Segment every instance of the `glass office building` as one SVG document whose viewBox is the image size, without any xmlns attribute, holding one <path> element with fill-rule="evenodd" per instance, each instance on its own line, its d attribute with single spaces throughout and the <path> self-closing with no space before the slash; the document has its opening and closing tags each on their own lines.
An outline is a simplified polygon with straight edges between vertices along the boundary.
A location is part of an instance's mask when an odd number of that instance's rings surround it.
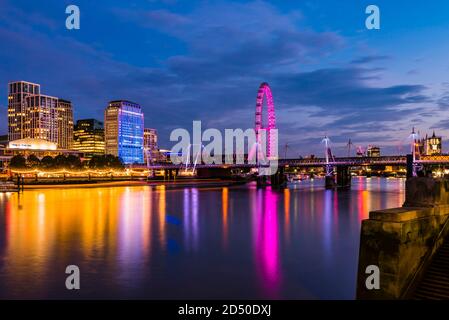
<svg viewBox="0 0 449 320">
<path fill-rule="evenodd" d="M 77 121 L 74 131 L 74 138 L 73 149 L 78 151 L 83 152 L 85 158 L 90 158 L 95 155 L 104 155 L 105 151 L 104 130 L 103 122 L 93 119 L 82 119 Z"/>
<path fill-rule="evenodd" d="M 117 101 L 111 101 L 105 109 L 105 117 L 104 121 L 105 129 L 105 153 L 114 155 L 120 157 L 123 163 L 127 164 L 140 163 L 144 163 L 144 152 L 143 148 L 144 138 L 144 117 L 140 105 L 126 100 L 119 100 Z"/>
<path fill-rule="evenodd" d="M 74 127 L 72 105 L 71 101 L 66 100 L 58 98 L 57 107 L 57 119 L 58 141 L 58 148 L 63 149 L 72 149 L 73 145 L 73 131 Z"/>
</svg>

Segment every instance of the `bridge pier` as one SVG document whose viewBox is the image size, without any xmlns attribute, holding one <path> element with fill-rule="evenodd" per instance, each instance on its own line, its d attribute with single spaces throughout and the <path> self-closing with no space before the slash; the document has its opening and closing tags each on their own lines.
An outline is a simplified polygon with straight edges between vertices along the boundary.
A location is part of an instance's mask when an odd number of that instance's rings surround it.
<svg viewBox="0 0 449 320">
<path fill-rule="evenodd" d="M 327 189 L 340 188 L 349 188 L 351 185 L 351 176 L 349 168 L 349 166 L 339 166 L 336 168 L 336 172 L 335 174 L 332 170 L 330 174 L 325 176 L 325 188 Z"/>
<path fill-rule="evenodd" d="M 261 175 L 263 176 L 257 176 L 256 180 L 257 186 L 258 187 L 265 187 L 267 184 L 267 176 Z"/>
<path fill-rule="evenodd" d="M 178 173 L 178 169 L 167 169 L 165 170 L 164 171 L 164 180 L 168 181 L 172 180 L 176 180 L 176 177 Z"/>
<path fill-rule="evenodd" d="M 328 189 L 332 189 L 336 187 L 336 184 L 335 177 L 332 173 L 332 175 L 326 175 L 325 178 L 325 188 Z"/>
<path fill-rule="evenodd" d="M 286 186 L 287 180 L 285 172 L 285 167 L 282 166 L 281 168 L 280 166 L 275 174 L 270 176 L 271 180 L 271 185 L 274 187 L 281 187 L 281 188 Z"/>
<path fill-rule="evenodd" d="M 337 172 L 336 181 L 337 187 L 344 188 L 349 188 L 351 185 L 351 176 L 350 171 L 348 166 L 340 166 L 338 167 L 337 168 Z"/>
</svg>

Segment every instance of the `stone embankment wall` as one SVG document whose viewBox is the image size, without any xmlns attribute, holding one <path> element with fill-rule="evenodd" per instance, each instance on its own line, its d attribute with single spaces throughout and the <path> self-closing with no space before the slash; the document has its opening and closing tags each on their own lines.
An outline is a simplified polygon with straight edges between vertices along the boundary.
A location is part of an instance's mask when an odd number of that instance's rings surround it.
<svg viewBox="0 0 449 320">
<path fill-rule="evenodd" d="M 407 179 L 406 186 L 406 198 L 403 207 L 370 212 L 369 219 L 363 221 L 361 231 L 359 260 L 357 284 L 357 299 L 397 299 L 402 297 L 414 278 L 419 267 L 424 259 L 435 252 L 438 247 L 436 239 L 449 216 L 449 179 L 436 179 L 424 177 L 415 177 Z M 371 275 L 366 273 L 366 268 L 371 265 L 378 266 L 380 273 L 380 289 L 368 289 L 366 285 L 366 279 Z"/>
</svg>

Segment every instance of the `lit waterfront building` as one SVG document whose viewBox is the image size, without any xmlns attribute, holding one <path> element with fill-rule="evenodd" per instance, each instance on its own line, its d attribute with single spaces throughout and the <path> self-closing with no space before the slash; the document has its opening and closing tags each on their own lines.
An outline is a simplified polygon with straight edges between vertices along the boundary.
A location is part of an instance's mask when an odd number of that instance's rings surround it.
<svg viewBox="0 0 449 320">
<path fill-rule="evenodd" d="M 13 141 L 26 138 L 41 139 L 57 143 L 59 149 L 70 149 L 73 141 L 73 114 L 71 102 L 63 99 L 42 94 L 40 88 L 39 84 L 23 81 L 18 81 L 8 83 L 8 141 Z"/>
<path fill-rule="evenodd" d="M 103 123 L 95 119 L 82 119 L 77 121 L 74 131 L 74 136 L 73 149 L 84 153 L 85 158 L 90 158 L 95 155 L 103 155 L 105 152 L 104 129 Z"/>
<path fill-rule="evenodd" d="M 418 139 L 415 140 L 415 151 L 416 155 L 426 155 L 426 147 L 427 135 L 426 138 Z"/>
<path fill-rule="evenodd" d="M 154 161 L 158 159 L 158 146 L 157 142 L 158 138 L 156 129 L 149 128 L 145 128 L 144 131 L 144 160 L 146 164 L 147 160 Z"/>
<path fill-rule="evenodd" d="M 114 155 L 120 157 L 124 164 L 140 163 L 144 163 L 144 152 L 143 148 L 144 138 L 144 117 L 140 105 L 126 100 L 117 100 L 109 103 L 105 110 L 104 118 L 105 128 L 105 153 Z"/>
<path fill-rule="evenodd" d="M 442 153 L 442 137 L 440 136 L 436 136 L 434 131 L 433 134 L 430 138 L 426 138 L 426 155 L 441 155 Z"/>
<path fill-rule="evenodd" d="M 25 132 L 25 125 L 26 111 L 27 105 L 26 98 L 31 95 L 40 95 L 40 85 L 34 83 L 23 81 L 17 81 L 15 82 L 10 82 L 8 85 L 8 140 L 10 141 L 20 139 L 26 137 Z"/>
<path fill-rule="evenodd" d="M 366 153 L 368 157 L 380 157 L 381 155 L 380 151 L 380 147 L 369 145 Z"/>
<path fill-rule="evenodd" d="M 21 155 L 25 157 L 32 155 L 34 155 L 41 159 L 45 156 L 50 156 L 54 157 L 58 155 L 74 155 L 78 157 L 82 156 L 82 153 L 77 151 L 72 150 L 60 149 L 56 142 L 51 142 L 43 139 L 35 138 L 26 138 L 10 141 L 5 149 L 1 150 L 5 153 L 2 155 L 10 157 L 17 155 Z"/>
<path fill-rule="evenodd" d="M 58 143 L 58 121 L 57 112 L 58 98 L 41 94 L 26 96 L 25 129 L 25 137 L 30 138 L 41 139 L 56 143 Z"/>
<path fill-rule="evenodd" d="M 73 117 L 72 102 L 62 99 L 58 99 L 57 112 L 58 148 L 63 149 L 71 149 L 73 145 Z"/>
</svg>

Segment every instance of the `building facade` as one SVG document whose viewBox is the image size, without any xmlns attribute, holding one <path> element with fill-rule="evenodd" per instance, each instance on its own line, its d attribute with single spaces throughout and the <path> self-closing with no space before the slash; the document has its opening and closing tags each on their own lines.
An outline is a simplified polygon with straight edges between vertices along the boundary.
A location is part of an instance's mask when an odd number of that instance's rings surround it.
<svg viewBox="0 0 449 320">
<path fill-rule="evenodd" d="M 58 140 L 57 145 L 58 143 L 58 148 L 63 149 L 71 149 L 73 145 L 73 127 L 74 123 L 73 121 L 73 117 L 72 102 L 62 99 L 58 99 L 57 108 L 57 120 Z"/>
<path fill-rule="evenodd" d="M 440 136 L 436 136 L 434 131 L 433 134 L 430 138 L 426 138 L 426 155 L 441 155 L 442 153 L 442 137 Z"/>
<path fill-rule="evenodd" d="M 58 143 L 58 129 L 57 112 L 58 98 L 41 94 L 36 95 L 31 95 L 26 97 L 25 126 L 25 137 L 28 138 L 42 139 L 51 142 Z"/>
<path fill-rule="evenodd" d="M 144 152 L 143 148 L 144 138 L 144 117 L 140 105 L 126 100 L 117 100 L 109 103 L 105 110 L 104 118 L 105 128 L 105 153 L 114 155 L 119 157 L 124 164 L 140 163 L 144 163 Z"/>
<path fill-rule="evenodd" d="M 34 155 L 41 159 L 46 156 L 54 157 L 58 155 L 66 155 L 64 156 L 73 155 L 78 157 L 82 157 L 82 153 L 77 151 L 60 149 L 58 148 L 57 143 L 37 138 L 23 138 L 25 139 L 14 140 L 9 142 L 7 147 L 4 151 L 4 155 L 11 157 L 17 155 L 21 155 L 25 157 L 32 155 Z"/>
<path fill-rule="evenodd" d="M 380 157 L 381 155 L 380 151 L 380 147 L 374 146 L 369 145 L 366 153 L 368 157 Z"/>
<path fill-rule="evenodd" d="M 149 160 L 150 162 L 157 161 L 158 159 L 158 145 L 157 140 L 158 142 L 157 129 L 145 128 L 144 131 L 144 160 L 146 164 Z"/>
<path fill-rule="evenodd" d="M 77 121 L 74 130 L 74 134 L 73 149 L 82 152 L 86 158 L 90 158 L 95 155 L 105 155 L 105 149 L 104 128 L 103 123 L 95 119 L 82 119 Z"/>
<path fill-rule="evenodd" d="M 15 82 L 10 82 L 8 85 L 8 141 L 10 141 L 25 138 L 25 127 L 26 111 L 27 105 L 26 98 L 31 95 L 40 95 L 40 85 L 34 83 L 23 81 L 17 81 Z"/>
<path fill-rule="evenodd" d="M 42 94 L 40 86 L 41 85 L 25 81 L 16 81 L 8 84 L 8 141 L 13 141 L 26 138 L 41 139 L 56 143 L 60 149 L 71 149 L 73 141 L 73 112 L 71 102 L 63 99 Z"/>
</svg>

